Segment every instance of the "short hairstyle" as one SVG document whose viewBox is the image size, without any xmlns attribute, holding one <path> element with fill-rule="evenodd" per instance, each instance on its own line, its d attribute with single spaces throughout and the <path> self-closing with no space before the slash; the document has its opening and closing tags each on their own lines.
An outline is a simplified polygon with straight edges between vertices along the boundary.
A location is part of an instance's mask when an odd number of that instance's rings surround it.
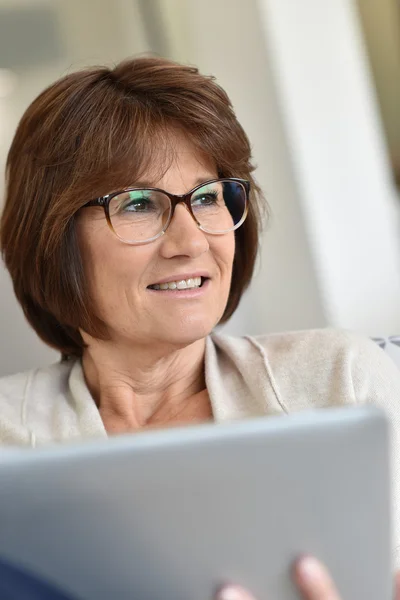
<svg viewBox="0 0 400 600">
<path fill-rule="evenodd" d="M 236 244 L 232 280 L 228 301 L 221 322 L 225 322 L 234 312 L 244 291 L 251 280 L 258 250 L 259 236 L 266 205 L 252 175 L 251 148 L 247 136 L 237 120 L 228 96 L 212 77 L 200 74 L 198 69 L 156 57 L 139 57 L 121 62 L 113 68 L 102 67 L 90 68 L 69 74 L 49 86 L 29 105 L 18 126 L 7 158 L 5 204 L 0 223 L 0 245 L 3 258 L 12 279 L 15 293 L 27 319 L 42 340 L 66 356 L 82 356 L 84 345 L 79 329 L 99 338 L 105 338 L 105 325 L 97 315 L 85 280 L 75 225 L 77 211 L 89 200 L 132 185 L 151 164 L 152 148 L 166 141 L 168 129 L 179 127 L 197 148 L 206 154 L 217 167 L 219 177 L 240 177 L 251 181 L 249 212 L 245 223 L 235 232 Z"/>
</svg>

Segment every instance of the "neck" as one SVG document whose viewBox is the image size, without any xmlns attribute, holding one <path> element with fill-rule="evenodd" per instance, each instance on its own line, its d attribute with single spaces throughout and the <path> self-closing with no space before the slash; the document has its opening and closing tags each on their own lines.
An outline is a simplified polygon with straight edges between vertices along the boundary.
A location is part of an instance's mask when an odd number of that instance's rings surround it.
<svg viewBox="0 0 400 600">
<path fill-rule="evenodd" d="M 148 426 L 157 426 L 210 419 L 212 415 L 209 399 L 205 389 L 204 368 L 205 340 L 201 339 L 185 347 L 175 348 L 157 346 L 157 355 L 154 350 L 154 345 L 136 347 L 89 339 L 83 355 L 82 363 L 86 382 L 95 401 L 107 430 L 114 433 L 139 429 Z"/>
</svg>

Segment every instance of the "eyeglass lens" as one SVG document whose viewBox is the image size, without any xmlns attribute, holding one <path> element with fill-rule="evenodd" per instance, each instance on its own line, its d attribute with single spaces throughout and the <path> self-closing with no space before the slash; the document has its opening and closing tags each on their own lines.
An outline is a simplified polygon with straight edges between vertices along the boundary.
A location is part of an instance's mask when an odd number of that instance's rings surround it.
<svg viewBox="0 0 400 600">
<path fill-rule="evenodd" d="M 123 192 L 112 198 L 109 205 L 109 213 L 112 226 L 117 236 L 124 241 L 131 242 L 143 242 L 155 237 L 163 231 L 170 217 L 171 205 L 169 197 L 162 192 L 144 189 Z M 242 183 L 237 182 L 220 180 L 206 184 L 195 191 L 191 197 L 191 208 L 196 221 L 205 232 L 214 233 L 224 233 L 237 228 L 241 223 L 244 217 L 246 209 L 246 191 Z"/>
</svg>

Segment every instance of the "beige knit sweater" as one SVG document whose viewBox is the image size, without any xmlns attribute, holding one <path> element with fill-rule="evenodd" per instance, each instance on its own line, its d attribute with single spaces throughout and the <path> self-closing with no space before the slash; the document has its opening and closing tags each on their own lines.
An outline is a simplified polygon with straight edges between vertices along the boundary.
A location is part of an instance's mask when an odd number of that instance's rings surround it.
<svg viewBox="0 0 400 600">
<path fill-rule="evenodd" d="M 400 568 L 400 372 L 390 358 L 373 342 L 346 332 L 326 329 L 255 337 L 237 338 L 215 335 L 207 339 L 205 362 L 205 376 L 214 416 L 217 422 L 268 414 L 283 414 L 304 409 L 370 402 L 380 406 L 388 413 L 393 427 L 393 445 L 394 511 L 396 564 Z M 86 386 L 80 361 L 70 361 L 0 379 L 0 445 L 33 446 L 93 437 L 107 437 L 99 412 Z"/>
</svg>

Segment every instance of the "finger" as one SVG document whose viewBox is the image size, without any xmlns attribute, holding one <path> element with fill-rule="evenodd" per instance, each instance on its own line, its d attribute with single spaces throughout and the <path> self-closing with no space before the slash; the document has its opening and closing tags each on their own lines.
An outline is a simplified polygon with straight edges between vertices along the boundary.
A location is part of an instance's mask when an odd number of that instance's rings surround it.
<svg viewBox="0 0 400 600">
<path fill-rule="evenodd" d="M 395 590 L 394 599 L 396 600 L 400 600 L 400 572 L 397 572 L 395 575 L 395 584 L 394 588 Z"/>
<path fill-rule="evenodd" d="M 294 568 L 294 580 L 304 600 L 340 600 L 339 594 L 333 581 L 325 567 L 318 561 L 312 557 L 304 557 L 297 562 Z"/>
<path fill-rule="evenodd" d="M 219 589 L 215 597 L 215 600 L 255 600 L 253 596 L 245 589 L 239 586 L 233 585 L 228 585 Z"/>
</svg>

